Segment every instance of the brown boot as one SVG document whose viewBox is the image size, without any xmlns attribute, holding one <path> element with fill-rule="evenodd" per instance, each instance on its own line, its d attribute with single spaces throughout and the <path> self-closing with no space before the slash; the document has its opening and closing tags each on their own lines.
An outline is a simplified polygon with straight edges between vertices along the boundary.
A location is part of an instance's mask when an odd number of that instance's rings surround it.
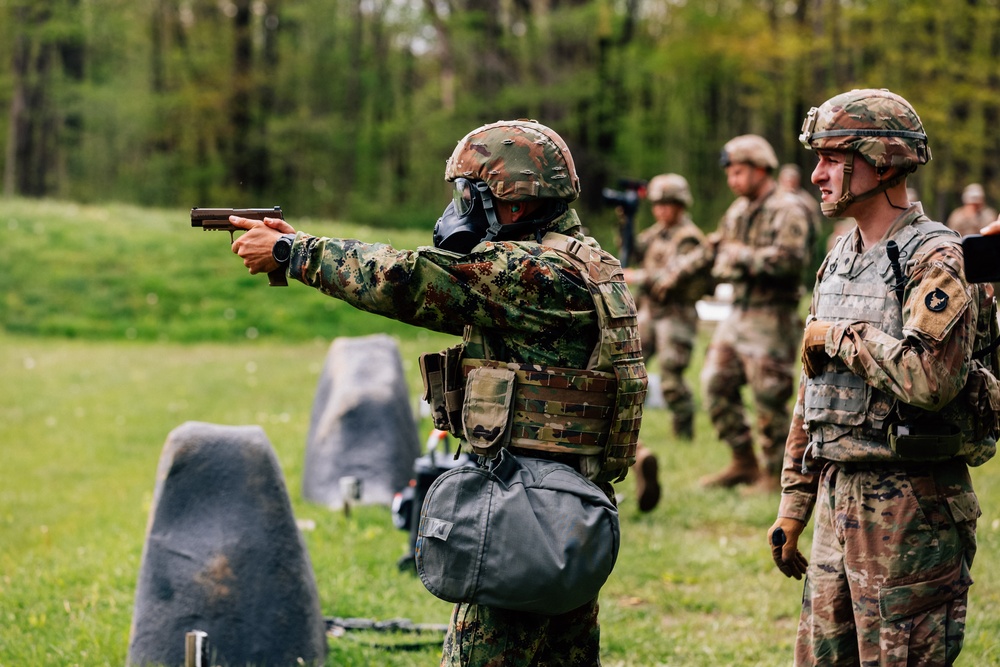
<svg viewBox="0 0 1000 667">
<path fill-rule="evenodd" d="M 636 479 L 636 490 L 638 507 L 641 512 L 648 512 L 654 509 L 660 498 L 661 491 L 658 479 L 658 462 L 654 453 L 640 444 L 636 453 L 636 461 L 632 468 Z"/>
<path fill-rule="evenodd" d="M 718 473 L 701 478 L 700 483 L 702 487 L 715 487 L 730 488 L 742 484 L 752 484 L 757 480 L 760 474 L 760 469 L 755 455 L 751 447 L 733 450 L 733 460 L 727 468 Z"/>
</svg>

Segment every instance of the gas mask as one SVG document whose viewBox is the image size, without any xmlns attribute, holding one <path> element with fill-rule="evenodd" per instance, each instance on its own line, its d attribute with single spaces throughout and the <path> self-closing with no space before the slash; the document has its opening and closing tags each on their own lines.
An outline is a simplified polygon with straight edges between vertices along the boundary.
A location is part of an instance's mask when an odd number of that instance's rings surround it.
<svg viewBox="0 0 1000 667">
<path fill-rule="evenodd" d="M 433 233 L 433 243 L 435 247 L 466 255 L 479 243 L 495 240 L 517 240 L 523 238 L 533 231 L 540 237 L 541 226 L 563 213 L 568 208 L 564 202 L 553 202 L 553 206 L 544 207 L 532 218 L 501 226 L 495 210 L 493 196 L 487 183 L 459 178 L 454 181 L 453 199 L 435 225 Z"/>
<path fill-rule="evenodd" d="M 448 205 L 435 225 L 433 233 L 433 243 L 435 247 L 467 255 L 480 242 L 492 240 L 499 233 L 501 225 L 496 215 L 493 198 L 488 186 L 485 182 L 459 178 L 454 181 L 453 201 Z"/>
</svg>

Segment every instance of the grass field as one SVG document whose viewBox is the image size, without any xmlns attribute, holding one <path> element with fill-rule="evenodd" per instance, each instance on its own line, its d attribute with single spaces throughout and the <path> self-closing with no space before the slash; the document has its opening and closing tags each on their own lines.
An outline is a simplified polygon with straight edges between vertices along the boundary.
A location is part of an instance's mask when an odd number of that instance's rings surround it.
<svg viewBox="0 0 1000 667">
<path fill-rule="evenodd" d="M 412 396 L 417 392 L 416 354 L 448 345 L 451 339 L 348 310 L 298 284 L 281 291 L 247 275 L 228 249 L 228 236 L 189 230 L 185 211 L 147 211 L 131 208 L 83 208 L 68 204 L 14 200 L 7 207 L 0 228 L 7 231 L 0 255 L 0 455 L 0 666 L 122 665 L 125 661 L 132 605 L 158 458 L 168 432 L 186 421 L 262 425 L 278 454 L 297 518 L 315 521 L 316 528 L 304 533 L 325 614 L 446 624 L 451 606 L 430 596 L 414 576 L 397 571 L 395 562 L 406 550 L 406 535 L 392 527 L 388 507 L 361 507 L 348 516 L 301 500 L 301 478 L 309 416 L 317 383 L 332 338 L 386 331 L 399 340 Z M 728 454 L 709 431 L 706 415 L 698 414 L 696 441 L 687 445 L 670 441 L 666 412 L 650 409 L 643 424 L 643 438 L 660 456 L 666 496 L 654 512 L 640 515 L 635 506 L 631 478 L 619 485 L 623 540 L 619 564 L 601 595 L 603 663 L 612 666 L 789 665 L 802 585 L 774 570 L 764 539 L 778 498 L 699 489 L 697 478 L 724 465 Z M 973 472 L 983 509 L 965 649 L 959 665 L 1000 665 L 1000 465 L 993 462 Z M 331 641 L 327 665 L 434 665 L 440 651 L 434 646 L 414 651 L 378 645 L 385 637 L 353 634 Z M 328 234 L 377 237 L 381 231 L 290 220 L 294 225 Z M 425 240 L 409 231 L 392 240 L 411 248 Z"/>
</svg>

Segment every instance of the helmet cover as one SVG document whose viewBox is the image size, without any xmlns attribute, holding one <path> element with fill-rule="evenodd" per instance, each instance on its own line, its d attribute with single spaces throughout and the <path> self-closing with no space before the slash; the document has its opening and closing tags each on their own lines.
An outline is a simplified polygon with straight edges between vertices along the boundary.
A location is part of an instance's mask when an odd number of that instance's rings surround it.
<svg viewBox="0 0 1000 667">
<path fill-rule="evenodd" d="M 770 143 L 760 135 L 749 134 L 737 136 L 724 145 L 720 160 L 721 166 L 726 167 L 735 163 L 745 163 L 772 171 L 778 168 L 778 160 L 774 150 Z"/>
<path fill-rule="evenodd" d="M 912 106 L 902 97 L 884 89 L 856 89 L 829 99 L 819 107 L 811 109 L 804 122 L 799 139 L 806 148 L 812 150 L 856 151 L 877 168 L 899 167 L 905 172 L 913 171 L 920 165 L 927 163 L 932 157 L 921 121 Z"/>
<path fill-rule="evenodd" d="M 669 173 L 658 175 L 651 179 L 647 187 L 647 199 L 652 203 L 678 203 L 687 208 L 692 207 L 693 199 L 688 182 L 684 177 L 678 174 Z"/>
<path fill-rule="evenodd" d="M 522 201 L 540 199 L 552 199 L 571 202 L 580 195 L 580 183 L 572 156 L 565 142 L 555 131 L 534 120 L 499 121 L 481 126 L 468 134 L 459 142 L 446 164 L 445 179 L 450 182 L 460 178 L 487 183 L 492 194 L 498 199 L 508 201 Z"/>
</svg>

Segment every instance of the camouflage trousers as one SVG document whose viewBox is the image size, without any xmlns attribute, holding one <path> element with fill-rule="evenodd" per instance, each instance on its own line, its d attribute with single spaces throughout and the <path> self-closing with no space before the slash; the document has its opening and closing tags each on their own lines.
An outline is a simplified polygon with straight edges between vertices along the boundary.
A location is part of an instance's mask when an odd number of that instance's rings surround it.
<svg viewBox="0 0 1000 667">
<path fill-rule="evenodd" d="M 965 463 L 955 461 L 917 467 L 860 465 L 828 463 L 821 474 L 817 499 L 812 553 L 807 573 L 795 652 L 795 664 L 879 667 L 926 667 L 952 664 L 962 649 L 970 575 L 969 570 L 975 551 L 975 529 L 979 508 Z"/>
<path fill-rule="evenodd" d="M 600 635 L 598 620 L 598 604 L 597 599 L 562 615 L 548 616 L 518 612 L 479 605 L 456 604 L 444 643 L 441 667 L 596 667 L 600 665 L 599 651 Z"/>
<path fill-rule="evenodd" d="M 684 379 L 684 373 L 690 364 L 693 348 L 697 333 L 697 316 L 692 307 L 690 314 L 685 313 L 654 318 L 648 308 L 640 309 L 638 316 L 638 324 L 644 361 L 648 362 L 653 355 L 657 357 L 659 367 L 661 392 L 665 403 L 674 416 L 675 423 L 690 423 L 694 416 L 694 404 L 692 391 Z"/>
<path fill-rule="evenodd" d="M 788 306 L 762 306 L 746 308 L 735 308 L 730 316 L 718 325 L 706 355 L 701 377 L 708 412 L 719 437 L 735 450 L 752 446 L 752 436 L 741 393 L 743 385 L 749 385 L 755 405 L 758 435 L 766 469 L 775 476 L 780 473 L 784 451 L 784 444 L 790 424 L 790 401 L 794 384 L 793 375 L 803 328 L 795 308 Z"/>
</svg>

